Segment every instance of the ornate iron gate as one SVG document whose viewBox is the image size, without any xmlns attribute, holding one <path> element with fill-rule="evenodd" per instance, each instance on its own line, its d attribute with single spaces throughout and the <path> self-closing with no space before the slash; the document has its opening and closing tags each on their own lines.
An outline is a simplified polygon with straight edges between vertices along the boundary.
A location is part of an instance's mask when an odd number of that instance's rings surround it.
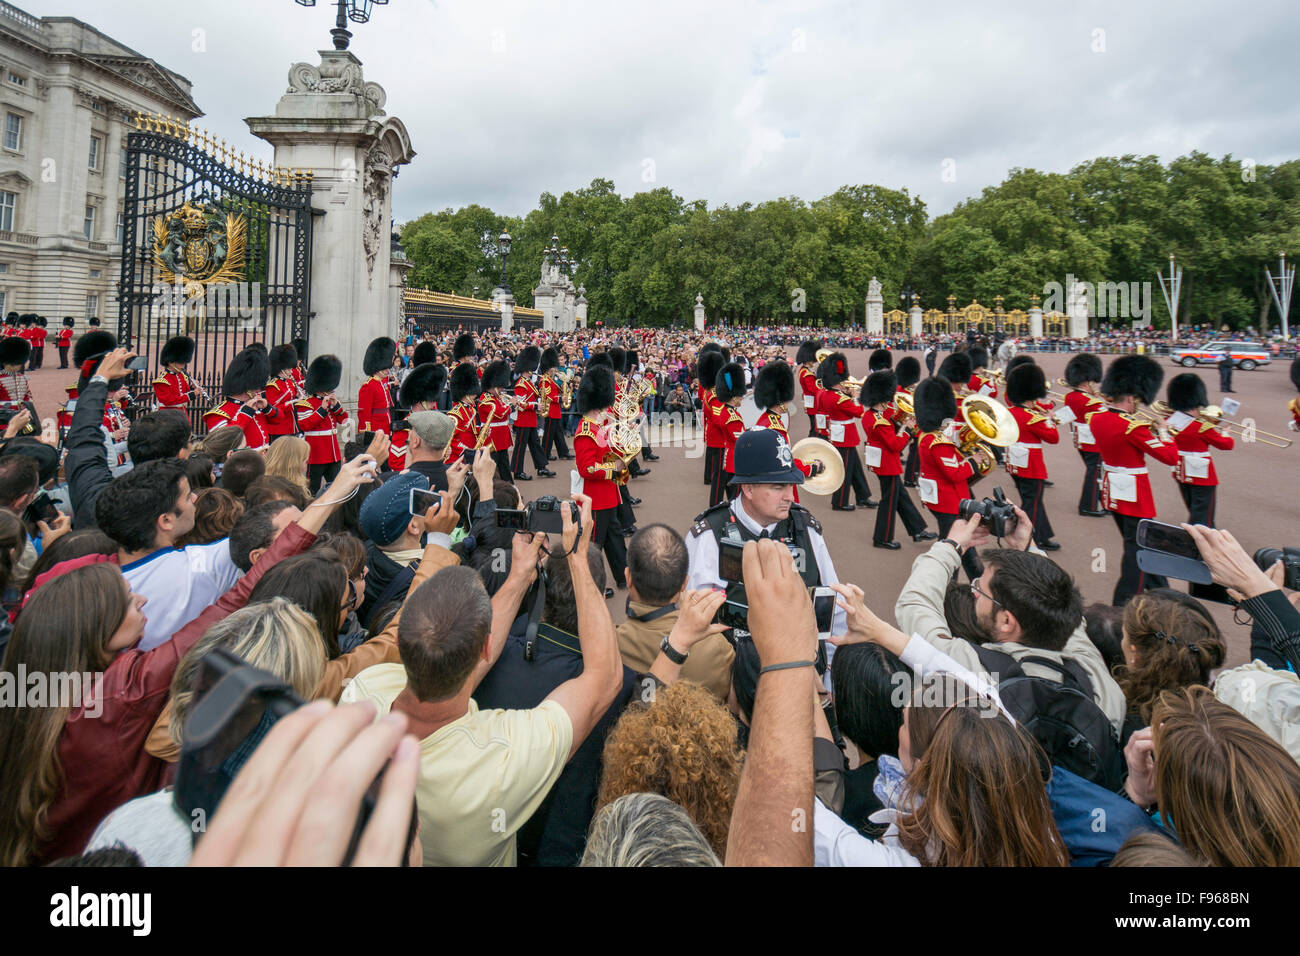
<svg viewBox="0 0 1300 956">
<path fill-rule="evenodd" d="M 148 369 L 130 387 L 144 408 L 152 405 L 151 383 L 161 372 L 157 356 L 168 337 L 184 334 L 196 340 L 196 352 L 188 370 L 215 402 L 219 401 L 225 368 L 236 353 L 254 341 L 270 346 L 308 338 L 311 237 L 311 172 L 268 167 L 238 155 L 205 132 L 168 118 L 136 115 L 136 130 L 127 135 L 118 331 L 118 339 L 149 359 Z M 197 431 L 209 403 L 194 397 L 188 411 Z"/>
</svg>

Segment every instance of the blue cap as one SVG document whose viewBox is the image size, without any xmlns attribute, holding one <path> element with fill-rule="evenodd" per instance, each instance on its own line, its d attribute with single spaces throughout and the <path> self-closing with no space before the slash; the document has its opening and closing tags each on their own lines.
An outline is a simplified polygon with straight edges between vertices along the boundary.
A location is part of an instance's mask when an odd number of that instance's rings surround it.
<svg viewBox="0 0 1300 956">
<path fill-rule="evenodd" d="M 751 428 L 740 435 L 736 442 L 734 455 L 735 473 L 729 484 L 803 484 L 804 476 L 794 464 L 790 447 L 776 430 L 765 428 Z"/>
<path fill-rule="evenodd" d="M 359 522 L 363 531 L 379 547 L 387 546 L 400 537 L 410 522 L 409 502 L 411 489 L 428 490 L 430 486 L 427 478 L 417 471 L 405 471 L 389 479 L 367 496 L 360 509 Z"/>
</svg>

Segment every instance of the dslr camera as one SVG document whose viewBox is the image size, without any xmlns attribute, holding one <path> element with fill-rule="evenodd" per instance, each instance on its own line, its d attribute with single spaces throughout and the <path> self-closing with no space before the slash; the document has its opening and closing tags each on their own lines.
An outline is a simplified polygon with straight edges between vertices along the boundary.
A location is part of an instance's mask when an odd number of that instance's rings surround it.
<svg viewBox="0 0 1300 956">
<path fill-rule="evenodd" d="M 1018 521 L 1014 505 L 1008 502 L 1001 487 L 995 487 L 991 498 L 985 498 L 979 501 L 968 499 L 961 501 L 959 505 L 959 516 L 963 519 L 968 519 L 974 515 L 979 515 L 982 523 L 994 537 L 1000 538 L 1006 536 L 1015 530 Z"/>
<path fill-rule="evenodd" d="M 563 501 L 552 495 L 545 495 L 529 503 L 522 509 L 496 509 L 496 527 L 531 533 L 540 532 L 559 535 L 562 531 L 562 508 L 567 506 L 570 511 L 571 520 L 581 531 L 580 512 L 576 504 L 570 501 Z"/>
<path fill-rule="evenodd" d="M 1259 568 L 1266 571 L 1278 560 L 1282 560 L 1284 573 L 1284 587 L 1293 590 L 1300 590 L 1300 548 L 1294 547 L 1279 548 L 1261 548 L 1256 551 L 1253 558 Z"/>
</svg>

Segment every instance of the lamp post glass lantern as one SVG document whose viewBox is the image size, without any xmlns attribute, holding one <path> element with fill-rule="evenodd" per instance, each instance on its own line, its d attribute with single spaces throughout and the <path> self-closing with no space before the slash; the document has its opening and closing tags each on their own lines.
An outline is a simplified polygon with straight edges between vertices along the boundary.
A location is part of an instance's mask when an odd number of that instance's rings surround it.
<svg viewBox="0 0 1300 956">
<path fill-rule="evenodd" d="M 508 233 L 503 231 L 497 239 L 498 245 L 501 255 L 501 287 L 503 294 L 510 294 L 510 289 L 507 283 L 506 276 L 506 264 L 510 250 L 512 240 Z"/>
<path fill-rule="evenodd" d="M 348 21 L 356 23 L 366 23 L 370 19 L 373 6 L 387 4 L 390 0 L 335 0 L 337 8 L 336 26 L 330 31 L 335 49 L 340 51 L 347 50 L 352 34 L 347 28 Z M 317 0 L 295 0 L 296 3 L 305 7 L 314 7 Z"/>
</svg>

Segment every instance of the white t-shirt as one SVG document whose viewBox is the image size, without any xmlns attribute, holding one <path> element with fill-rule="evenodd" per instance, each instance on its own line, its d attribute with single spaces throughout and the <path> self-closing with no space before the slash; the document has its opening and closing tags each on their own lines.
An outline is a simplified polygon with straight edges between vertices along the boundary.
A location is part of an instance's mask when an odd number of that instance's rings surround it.
<svg viewBox="0 0 1300 956">
<path fill-rule="evenodd" d="M 85 847 L 85 852 L 122 845 L 136 852 L 146 867 L 177 867 L 187 865 L 193 852 L 193 833 L 190 822 L 174 806 L 172 789 L 166 789 L 127 802 L 113 811 L 101 821 Z"/>
<path fill-rule="evenodd" d="M 192 545 L 179 549 L 161 549 L 146 557 L 123 566 L 121 570 L 133 591 L 149 599 L 142 611 L 147 619 L 144 635 L 135 649 L 149 650 L 163 643 L 215 602 L 238 581 L 242 573 L 230 558 L 228 538 L 205 545 Z"/>
</svg>

